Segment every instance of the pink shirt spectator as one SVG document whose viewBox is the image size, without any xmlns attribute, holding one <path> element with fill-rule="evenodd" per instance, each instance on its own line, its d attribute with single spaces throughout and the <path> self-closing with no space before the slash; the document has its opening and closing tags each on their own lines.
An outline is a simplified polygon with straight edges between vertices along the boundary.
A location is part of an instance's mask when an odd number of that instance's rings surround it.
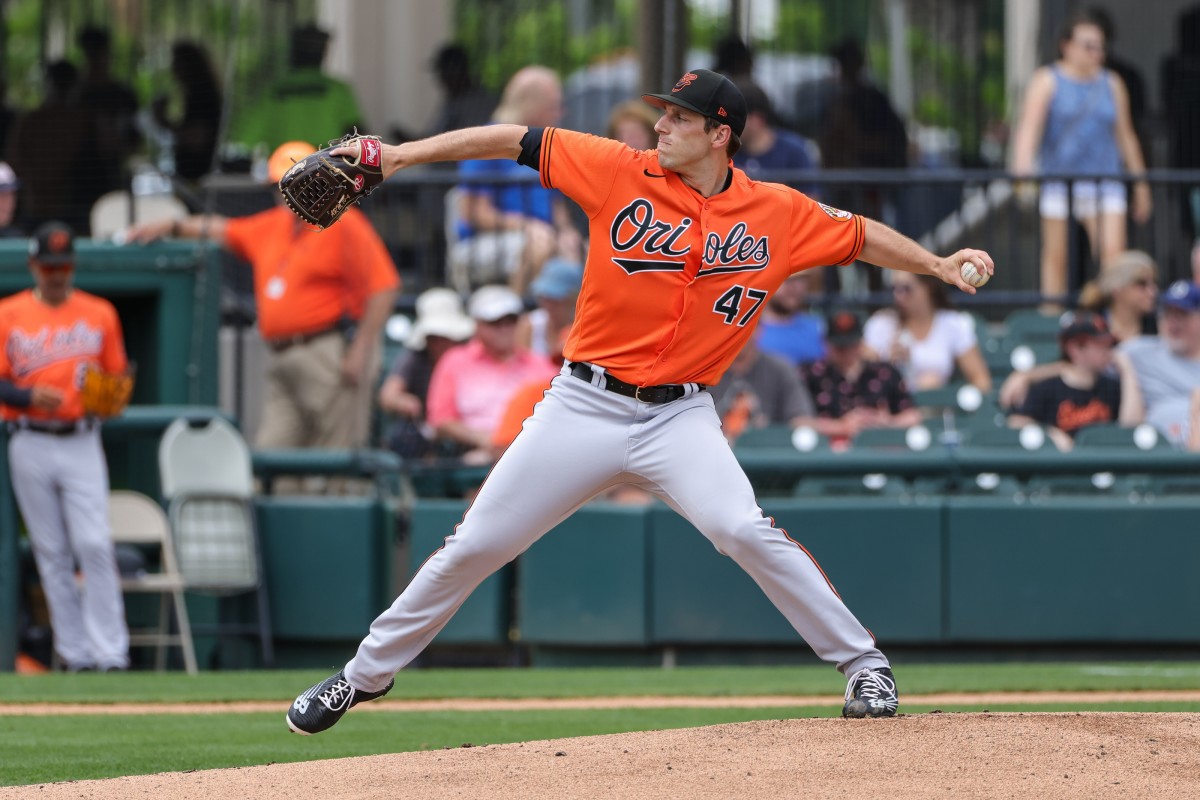
<svg viewBox="0 0 1200 800">
<path fill-rule="evenodd" d="M 434 427 L 455 420 L 477 430 L 494 431 L 512 396 L 523 385 L 538 378 L 548 380 L 560 369 L 545 358 L 522 349 L 506 361 L 498 361 L 487 355 L 481 343 L 473 340 L 448 351 L 437 364 L 432 375 L 427 402 L 427 422 Z"/>
</svg>

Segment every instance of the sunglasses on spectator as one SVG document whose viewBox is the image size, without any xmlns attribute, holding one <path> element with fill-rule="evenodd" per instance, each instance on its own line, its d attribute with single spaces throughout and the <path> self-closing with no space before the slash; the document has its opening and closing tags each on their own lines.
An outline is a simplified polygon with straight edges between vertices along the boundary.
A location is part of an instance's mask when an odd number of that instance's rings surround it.
<svg viewBox="0 0 1200 800">
<path fill-rule="evenodd" d="M 1156 286 L 1156 281 L 1148 278 L 1140 278 L 1131 282 L 1131 285 L 1141 288 L 1148 288 Z"/>
</svg>

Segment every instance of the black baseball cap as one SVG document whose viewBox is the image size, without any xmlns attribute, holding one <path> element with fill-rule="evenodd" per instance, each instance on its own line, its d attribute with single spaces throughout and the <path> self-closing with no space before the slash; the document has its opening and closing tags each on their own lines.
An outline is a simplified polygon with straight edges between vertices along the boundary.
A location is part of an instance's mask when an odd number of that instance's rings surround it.
<svg viewBox="0 0 1200 800">
<path fill-rule="evenodd" d="M 1113 336 L 1104 318 L 1097 313 L 1086 311 L 1071 311 L 1063 314 L 1059 321 L 1059 338 L 1061 342 L 1079 338 L 1092 338 L 1113 340 Z"/>
<path fill-rule="evenodd" d="M 670 93 L 641 95 L 643 100 L 661 109 L 668 103 L 675 104 L 727 125 L 740 137 L 743 131 L 747 115 L 746 102 L 741 92 L 731 80 L 723 75 L 706 69 L 697 69 L 686 72 L 675 85 Z"/>
<path fill-rule="evenodd" d="M 40 226 L 30 240 L 29 249 L 29 258 L 41 264 L 51 266 L 69 265 L 74 263 L 74 235 L 70 227 L 60 222 L 47 222 Z"/>
<path fill-rule="evenodd" d="M 862 340 L 862 322 L 855 313 L 848 311 L 841 311 L 835 314 L 829 320 L 826 340 L 830 345 L 842 347 L 856 344 Z"/>
</svg>

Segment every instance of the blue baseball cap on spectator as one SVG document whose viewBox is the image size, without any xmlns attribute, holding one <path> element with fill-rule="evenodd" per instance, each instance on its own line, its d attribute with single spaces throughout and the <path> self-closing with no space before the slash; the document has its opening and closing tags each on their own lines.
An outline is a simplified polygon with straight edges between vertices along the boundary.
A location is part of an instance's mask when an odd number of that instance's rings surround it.
<svg viewBox="0 0 1200 800">
<path fill-rule="evenodd" d="M 581 266 L 576 263 L 561 259 L 550 259 L 544 265 L 538 276 L 530 285 L 530 292 L 535 297 L 542 297 L 558 300 L 566 298 L 578 293 L 582 287 L 583 270 Z"/>
<path fill-rule="evenodd" d="M 1162 295 L 1160 299 L 1163 305 L 1191 312 L 1200 311 L 1200 288 L 1195 284 L 1185 280 L 1180 280 L 1173 283 Z"/>
</svg>

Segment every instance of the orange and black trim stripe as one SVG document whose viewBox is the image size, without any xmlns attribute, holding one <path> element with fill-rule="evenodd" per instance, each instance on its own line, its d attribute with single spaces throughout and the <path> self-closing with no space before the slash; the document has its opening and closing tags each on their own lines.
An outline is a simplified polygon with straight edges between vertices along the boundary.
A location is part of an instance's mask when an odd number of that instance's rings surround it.
<svg viewBox="0 0 1200 800">
<path fill-rule="evenodd" d="M 788 541 L 795 545 L 809 558 L 821 574 L 830 589 L 838 599 L 842 599 L 825 572 L 810 551 L 797 541 L 790 536 L 787 531 L 778 525 L 773 517 L 767 517 L 772 527 L 780 531 Z M 878 641 L 875 635 L 870 629 L 863 627 L 871 637 L 873 643 Z"/>
<path fill-rule="evenodd" d="M 542 183 L 544 188 L 551 189 L 555 188 L 550 174 L 551 156 L 555 137 L 557 133 L 557 128 L 546 128 L 540 150 L 539 168 L 542 178 Z"/>
<path fill-rule="evenodd" d="M 855 227 L 855 233 L 850 255 L 837 263 L 840 266 L 848 265 L 854 262 L 858 257 L 865 243 L 865 223 L 863 218 L 859 215 L 854 215 L 853 220 Z"/>
<path fill-rule="evenodd" d="M 778 525 L 773 517 L 768 517 L 769 522 L 773 528 L 780 531 L 786 539 L 797 547 L 811 560 L 813 564 L 819 571 L 832 592 L 841 600 L 841 597 L 823 569 L 812 554 L 801 544 L 790 536 L 787 531 Z"/>
</svg>

